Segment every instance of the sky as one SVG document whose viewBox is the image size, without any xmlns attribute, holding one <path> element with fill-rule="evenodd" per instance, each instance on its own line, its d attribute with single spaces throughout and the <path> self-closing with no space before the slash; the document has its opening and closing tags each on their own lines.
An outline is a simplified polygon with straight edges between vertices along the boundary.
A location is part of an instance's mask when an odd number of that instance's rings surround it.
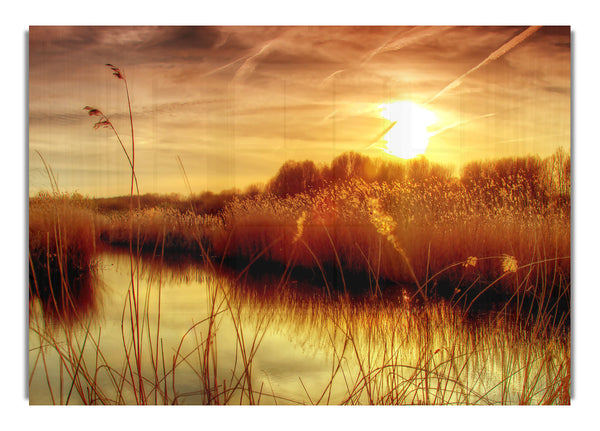
<svg viewBox="0 0 600 431">
<path fill-rule="evenodd" d="M 90 106 L 104 111 L 118 131 L 126 148 L 131 152 L 131 133 L 124 81 L 114 77 L 106 62 L 118 66 L 128 81 L 134 125 L 136 168 L 141 193 L 186 193 L 186 183 L 179 164 L 180 158 L 193 192 L 217 191 L 267 182 L 286 160 L 310 160 L 326 164 L 346 150 L 388 159 L 424 154 L 429 160 L 459 168 L 471 160 L 533 154 L 548 156 L 559 147 L 570 150 L 571 38 L 570 27 L 472 26 L 235 27 L 123 26 L 83 27 L 31 26 L 29 32 L 29 195 L 51 188 L 42 159 L 50 166 L 61 190 L 93 196 L 128 195 L 130 174 L 127 159 L 110 129 L 93 129 L 97 117 L 89 117 L 83 107 Z"/>
</svg>

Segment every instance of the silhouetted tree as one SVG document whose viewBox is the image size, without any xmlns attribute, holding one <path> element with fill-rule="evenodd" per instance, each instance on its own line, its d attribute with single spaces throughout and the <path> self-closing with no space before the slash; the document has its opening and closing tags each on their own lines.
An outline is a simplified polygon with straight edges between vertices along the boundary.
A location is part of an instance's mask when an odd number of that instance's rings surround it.
<svg viewBox="0 0 600 431">
<path fill-rule="evenodd" d="M 559 147 L 552 156 L 546 159 L 545 163 L 546 183 L 551 195 L 557 203 L 564 205 L 570 203 L 571 181 L 571 159 L 570 154 L 565 151 L 562 147 Z"/>
<path fill-rule="evenodd" d="M 408 171 L 407 176 L 409 181 L 416 183 L 421 182 L 430 176 L 430 164 L 428 160 L 423 156 L 419 156 L 415 158 L 410 160 L 408 164 Z"/>
<path fill-rule="evenodd" d="M 405 181 L 407 170 L 405 164 L 399 161 L 395 162 L 387 161 L 382 161 L 379 165 L 376 178 L 380 182 L 385 182 L 389 183 L 396 182 L 401 182 Z"/>
<path fill-rule="evenodd" d="M 481 198 L 490 204 L 507 203 L 499 202 L 499 198 L 510 199 L 510 203 L 522 206 L 546 205 L 551 194 L 546 177 L 545 169 L 546 163 L 538 156 L 503 158 L 494 160 L 470 162 L 462 168 L 461 181 L 470 192 L 475 193 Z"/>
<path fill-rule="evenodd" d="M 288 161 L 283 164 L 274 178 L 269 183 L 267 190 L 279 196 L 284 196 L 291 195 L 306 191 L 318 187 L 321 183 L 321 175 L 314 162 L 308 160 L 303 162 Z"/>
</svg>

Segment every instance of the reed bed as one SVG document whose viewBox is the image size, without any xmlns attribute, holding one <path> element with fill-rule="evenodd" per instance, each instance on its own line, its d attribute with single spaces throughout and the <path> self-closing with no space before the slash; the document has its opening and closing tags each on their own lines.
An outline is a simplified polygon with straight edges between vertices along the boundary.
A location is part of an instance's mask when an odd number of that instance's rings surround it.
<svg viewBox="0 0 600 431">
<path fill-rule="evenodd" d="M 522 205 L 514 199 L 499 206 L 480 201 L 459 184 L 369 184 L 356 180 L 324 189 L 313 195 L 301 194 L 286 198 L 268 195 L 232 202 L 223 213 L 218 241 L 212 241 L 209 233 L 207 240 L 216 255 L 274 262 L 284 265 L 337 270 L 343 272 L 368 274 L 374 283 L 384 280 L 413 284 L 422 290 L 443 289 L 458 292 L 475 283 L 513 293 L 519 289 L 533 293 L 567 297 L 570 280 L 570 223 L 568 211 L 558 209 L 551 211 Z"/>
<path fill-rule="evenodd" d="M 568 277 L 570 264 L 570 215 L 566 210 L 542 211 L 529 207 L 484 205 L 459 185 L 429 184 L 367 184 L 357 180 L 322 190 L 315 194 L 299 194 L 286 198 L 265 194 L 231 202 L 219 215 L 198 215 L 166 209 L 143 210 L 136 215 L 145 247 L 152 248 L 164 238 L 167 249 L 193 253 L 198 249 L 198 239 L 218 257 L 243 257 L 250 259 L 258 255 L 265 260 L 286 264 L 292 259 L 294 264 L 310 267 L 320 264 L 331 266 L 342 265 L 346 271 L 375 273 L 378 277 L 407 282 L 413 281 L 407 267 L 411 266 L 420 279 L 425 279 L 427 273 L 434 274 L 453 264 L 465 263 L 469 257 L 475 257 L 477 273 L 483 281 L 491 281 L 503 273 L 507 256 L 515 259 L 519 267 L 543 260 L 548 271 L 558 270 L 563 278 Z M 126 216 L 113 216 L 105 225 L 101 236 L 112 244 L 124 243 Z"/>
<path fill-rule="evenodd" d="M 204 215 L 165 209 L 148 209 L 100 215 L 91 210 L 88 202 L 62 196 L 33 199 L 30 211 L 30 244 L 32 268 L 45 268 L 76 268 L 71 273 L 90 269 L 99 242 L 130 247 L 131 282 L 122 308 L 122 346 L 125 363 L 111 363 L 101 344 L 102 332 L 81 309 L 77 319 L 62 320 L 34 311 L 44 300 L 32 303 L 31 337 L 36 337 L 31 376 L 44 370 L 53 403 L 115 404 L 255 404 L 260 403 L 367 404 L 568 404 L 570 379 L 569 307 L 559 309 L 557 298 L 569 303 L 570 285 L 569 216 L 563 209 L 541 209 L 521 204 L 497 208 L 478 200 L 458 184 L 382 184 L 351 181 L 312 193 L 283 197 L 265 194 L 231 202 L 219 215 Z M 274 392 L 253 370 L 253 362 L 267 329 L 280 324 L 272 305 L 244 305 L 248 294 L 239 284 L 249 274 L 233 272 L 230 284 L 214 277 L 208 284 L 206 316 L 187 330 L 175 351 L 165 349 L 161 332 L 161 274 L 152 276 L 159 283 L 144 288 L 143 249 L 161 266 L 182 252 L 192 262 L 203 256 L 210 272 L 227 259 L 242 259 L 247 267 L 273 262 L 285 270 L 268 289 L 277 303 L 285 302 L 284 320 L 295 314 L 309 313 L 296 321 L 296 327 L 320 330 L 319 348 L 331 351 L 332 372 L 320 391 L 303 387 L 304 396 Z M 291 293 L 296 285 L 290 272 L 299 267 L 309 268 L 329 294 L 326 304 Z M 468 313 L 480 294 L 500 290 L 504 295 L 484 323 L 474 324 Z M 233 328 L 237 361 L 224 373 L 224 359 L 218 348 L 223 318 Z M 374 302 L 364 303 L 345 294 L 358 273 L 366 274 Z M 180 389 L 182 369 L 191 370 L 198 380 L 192 392 Z M 59 387 L 51 381 L 51 369 L 61 371 Z M 32 271 L 32 286 L 40 290 L 37 273 Z M 64 276 L 58 282 L 64 292 L 70 278 Z M 386 279 L 397 287 L 384 293 Z M 448 301 L 428 301 L 436 296 L 445 297 Z"/>
<path fill-rule="evenodd" d="M 62 271 L 64 278 L 68 275 L 88 271 L 93 264 L 98 236 L 95 228 L 98 217 L 95 213 L 84 205 L 66 196 L 41 196 L 30 202 L 29 209 L 29 246 L 31 262 L 30 270 L 39 278 L 57 271 Z"/>
<path fill-rule="evenodd" d="M 287 334 L 302 344 L 303 351 L 329 352 L 331 364 L 330 377 L 307 389 L 301 379 L 296 396 L 296 402 L 311 404 L 350 404 L 386 405 L 411 404 L 446 405 L 511 405 L 570 404 L 570 337 L 568 328 L 541 316 L 526 326 L 521 316 L 505 310 L 483 315 L 476 319 L 467 317 L 464 309 L 446 301 L 436 301 L 418 305 L 406 293 L 386 300 L 370 297 L 358 300 L 343 296 L 332 298 L 311 295 L 291 282 L 265 288 L 259 281 L 232 284 L 231 295 L 236 308 L 242 310 L 245 321 L 254 322 L 258 316 L 270 315 L 270 329 Z"/>
<path fill-rule="evenodd" d="M 131 101 L 125 73 L 113 64 L 107 64 L 115 77 L 124 83 L 131 127 L 130 150 L 106 115 L 94 107 L 84 107 L 90 116 L 99 117 L 94 127 L 112 129 L 132 169 L 128 210 L 99 213 L 88 202 L 58 194 L 58 183 L 46 165 L 54 194 L 30 199 L 30 386 L 41 375 L 53 404 L 259 404 L 263 403 L 352 404 L 566 404 L 570 403 L 570 216 L 566 188 L 558 199 L 539 194 L 526 177 L 513 176 L 509 183 L 495 179 L 476 185 L 442 176 L 378 182 L 346 177 L 309 191 L 250 193 L 243 198 L 227 198 L 219 212 L 208 214 L 161 208 L 142 208 L 135 166 L 135 144 Z M 298 314 L 297 327 L 317 333 L 319 349 L 326 345 L 331 355 L 331 373 L 316 392 L 301 383 L 305 397 L 277 393 L 256 372 L 254 364 L 262 341 L 269 328 Z M 92 272 L 99 242 L 127 247 L 128 280 L 120 311 L 117 361 L 105 347 L 102 327 L 78 302 L 74 279 Z M 190 325 L 175 346 L 166 346 L 162 323 L 163 263 L 179 253 L 201 259 L 209 276 L 204 281 L 206 304 L 201 318 Z M 265 301 L 267 286 L 262 284 L 262 295 L 248 293 L 239 282 L 247 279 L 249 267 L 265 264 L 284 269 L 276 283 L 267 287 L 275 301 Z M 298 298 L 291 272 L 296 268 L 305 268 L 324 284 L 328 295 Z M 490 292 L 503 293 L 493 312 L 474 320 L 468 312 L 479 297 Z M 364 304 L 348 295 L 349 281 L 365 275 L 371 294 Z M 243 270 L 227 280 L 219 276 L 219 269 L 225 261 L 242 261 Z M 225 325 L 232 332 L 233 364 L 223 357 L 221 333 Z M 161 266 L 159 273 L 146 276 L 142 252 L 147 251 Z M 49 305 L 56 310 L 68 302 L 76 312 L 76 319 L 65 319 L 63 313 L 47 313 Z M 191 386 L 180 386 L 183 368 L 196 377 Z M 381 295 L 383 282 L 391 282 L 393 295 Z"/>
<path fill-rule="evenodd" d="M 95 305 L 93 282 L 97 262 L 96 255 L 99 242 L 96 227 L 98 217 L 83 201 L 64 195 L 42 195 L 30 201 L 29 210 L 29 293 L 30 301 L 39 298 L 45 306 L 46 312 L 55 315 L 60 315 L 66 318 L 76 318 L 79 313 L 91 312 Z"/>
<path fill-rule="evenodd" d="M 191 211 L 180 211 L 168 208 L 149 208 L 136 211 L 131 215 L 124 212 L 117 212 L 104 215 L 101 219 L 99 227 L 101 240 L 108 244 L 116 246 L 124 246 L 129 244 L 128 232 L 126 228 L 132 219 L 135 226 L 139 226 L 139 246 L 141 250 L 158 252 L 162 249 L 168 253 L 184 253 L 202 259 L 202 249 L 213 249 L 208 239 L 214 239 L 223 233 L 222 221 L 218 216 L 204 215 L 197 216 Z"/>
</svg>

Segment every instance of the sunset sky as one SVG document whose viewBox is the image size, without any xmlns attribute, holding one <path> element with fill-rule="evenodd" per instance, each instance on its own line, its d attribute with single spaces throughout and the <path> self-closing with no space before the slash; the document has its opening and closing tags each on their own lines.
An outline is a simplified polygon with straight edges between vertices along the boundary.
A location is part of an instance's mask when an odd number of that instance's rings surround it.
<svg viewBox="0 0 600 431">
<path fill-rule="evenodd" d="M 186 193 L 185 184 L 176 159 L 180 156 L 194 192 L 246 187 L 253 183 L 264 183 L 275 174 L 282 163 L 290 159 L 329 163 L 335 156 L 350 150 L 388 159 L 397 157 L 393 147 L 417 134 L 425 139 L 424 155 L 430 160 L 458 167 L 473 159 L 532 154 L 547 156 L 560 147 L 570 149 L 570 28 L 564 27 L 251 27 L 30 27 L 29 38 L 29 195 L 50 187 L 38 151 L 50 165 L 62 190 L 97 196 L 123 195 L 129 192 L 128 164 L 116 139 L 108 129 L 92 130 L 96 118 L 89 117 L 82 107 L 93 106 L 108 115 L 129 146 L 129 119 L 123 82 L 113 77 L 105 62 L 119 66 L 127 78 L 132 99 L 136 144 L 136 166 L 141 193 Z"/>
</svg>

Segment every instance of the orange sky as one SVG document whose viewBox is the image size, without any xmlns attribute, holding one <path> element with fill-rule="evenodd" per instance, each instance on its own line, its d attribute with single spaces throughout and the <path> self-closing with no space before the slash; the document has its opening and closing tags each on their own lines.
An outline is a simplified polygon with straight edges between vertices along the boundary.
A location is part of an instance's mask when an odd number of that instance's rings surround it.
<svg viewBox="0 0 600 431">
<path fill-rule="evenodd" d="M 81 109 L 88 104 L 106 112 L 129 145 L 129 120 L 123 83 L 113 77 L 104 63 L 113 63 L 123 69 L 130 86 L 136 138 L 136 167 L 142 193 L 186 192 L 176 157 L 181 157 L 194 191 L 231 189 L 267 181 L 287 159 L 327 161 L 349 149 L 373 156 L 394 157 L 385 153 L 386 141 L 377 138 L 391 125 L 380 105 L 409 100 L 431 111 L 437 120 L 426 129 L 430 138 L 425 155 L 431 160 L 458 166 L 473 159 L 526 154 L 548 155 L 560 146 L 570 148 L 570 31 L 569 27 L 260 27 L 31 27 L 29 35 L 29 175 L 30 195 L 50 187 L 37 150 L 53 169 L 62 190 L 98 196 L 129 193 L 128 165 L 120 147 L 108 130 L 92 130 L 94 121 Z"/>
</svg>

